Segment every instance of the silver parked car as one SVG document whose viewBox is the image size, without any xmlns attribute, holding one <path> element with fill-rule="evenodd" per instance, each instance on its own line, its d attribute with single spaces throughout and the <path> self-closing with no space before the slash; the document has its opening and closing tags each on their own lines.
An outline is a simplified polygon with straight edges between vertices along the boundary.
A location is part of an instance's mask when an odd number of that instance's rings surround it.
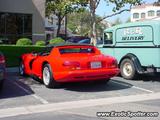
<svg viewBox="0 0 160 120">
<path fill-rule="evenodd" d="M 0 89 L 2 89 L 3 84 L 5 77 L 5 59 L 4 55 L 0 52 Z"/>
</svg>

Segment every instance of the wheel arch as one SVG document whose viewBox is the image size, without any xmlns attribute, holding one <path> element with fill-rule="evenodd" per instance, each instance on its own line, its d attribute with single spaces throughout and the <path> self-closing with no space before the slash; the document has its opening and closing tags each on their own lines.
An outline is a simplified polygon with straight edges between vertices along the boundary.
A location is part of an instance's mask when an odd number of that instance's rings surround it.
<svg viewBox="0 0 160 120">
<path fill-rule="evenodd" d="M 141 74 L 144 73 L 144 69 L 143 69 L 139 60 L 137 56 L 132 53 L 129 53 L 127 54 L 121 58 L 120 62 L 119 63 L 119 68 L 121 64 L 124 59 L 128 59 L 132 60 L 133 63 L 136 69 L 137 73 Z"/>
<path fill-rule="evenodd" d="M 47 61 L 43 61 L 42 64 L 41 68 L 43 69 L 44 65 L 49 64 L 49 62 Z"/>
<path fill-rule="evenodd" d="M 45 85 L 47 88 L 55 88 L 59 86 L 59 84 L 55 81 L 55 79 L 54 80 L 53 73 L 52 72 L 50 73 L 51 76 L 50 76 L 51 79 L 50 79 L 50 82 L 48 84 L 45 84 L 44 79 L 43 81 Z M 48 67 L 50 67 L 50 69 L 52 69 L 49 62 L 48 61 L 45 61 L 42 63 L 42 72 L 43 72 L 43 68 L 45 65 L 48 64 Z M 43 78 L 43 75 L 42 75 Z M 52 70 L 51 71 L 52 71 Z M 42 73 L 43 74 L 43 73 Z"/>
</svg>

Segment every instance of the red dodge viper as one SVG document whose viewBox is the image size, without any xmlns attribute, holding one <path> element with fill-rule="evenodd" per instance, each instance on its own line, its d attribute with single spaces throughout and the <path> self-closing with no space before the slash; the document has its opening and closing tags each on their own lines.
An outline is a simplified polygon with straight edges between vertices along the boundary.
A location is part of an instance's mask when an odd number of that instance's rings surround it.
<svg viewBox="0 0 160 120">
<path fill-rule="evenodd" d="M 24 74 L 31 75 L 37 77 L 44 82 L 45 86 L 49 88 L 53 88 L 57 86 L 59 83 L 66 82 L 88 81 L 92 80 L 107 81 L 112 77 L 117 75 L 119 72 L 116 59 L 112 57 L 103 55 L 97 48 L 91 45 L 60 45 L 58 46 L 49 46 L 43 51 L 45 52 L 37 53 L 33 53 L 23 54 L 21 57 L 20 65 L 19 69 L 21 75 L 26 75 Z"/>
</svg>

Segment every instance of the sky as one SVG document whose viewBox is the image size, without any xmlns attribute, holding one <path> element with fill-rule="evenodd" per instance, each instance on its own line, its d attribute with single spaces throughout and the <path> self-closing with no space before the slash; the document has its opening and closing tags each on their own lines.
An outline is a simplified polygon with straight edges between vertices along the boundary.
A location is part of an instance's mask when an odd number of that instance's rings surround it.
<svg viewBox="0 0 160 120">
<path fill-rule="evenodd" d="M 109 15 L 113 13 L 112 11 L 113 5 L 111 5 L 107 6 L 106 2 L 103 0 L 101 0 L 101 1 L 96 11 L 96 14 L 99 15 L 103 17 L 105 15 Z M 127 21 L 130 16 L 130 12 L 125 12 L 123 13 L 107 19 L 106 20 L 110 22 L 114 22 L 117 18 L 120 18 L 122 22 L 123 22 Z M 152 3 L 158 0 L 143 0 L 143 2 L 148 3 Z"/>
</svg>

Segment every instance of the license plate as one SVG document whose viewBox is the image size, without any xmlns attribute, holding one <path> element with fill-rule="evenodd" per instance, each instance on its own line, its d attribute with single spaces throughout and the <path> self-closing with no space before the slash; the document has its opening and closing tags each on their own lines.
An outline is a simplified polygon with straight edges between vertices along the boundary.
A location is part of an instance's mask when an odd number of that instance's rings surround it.
<svg viewBox="0 0 160 120">
<path fill-rule="evenodd" d="M 102 68 L 102 66 L 101 62 L 91 62 L 91 68 L 93 69 L 98 68 Z"/>
</svg>

